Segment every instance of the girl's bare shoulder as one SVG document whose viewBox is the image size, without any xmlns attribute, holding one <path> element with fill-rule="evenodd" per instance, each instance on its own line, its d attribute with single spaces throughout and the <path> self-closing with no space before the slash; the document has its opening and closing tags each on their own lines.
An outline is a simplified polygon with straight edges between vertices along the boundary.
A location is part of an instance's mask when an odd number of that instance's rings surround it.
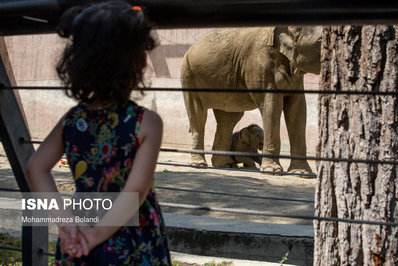
<svg viewBox="0 0 398 266">
<path fill-rule="evenodd" d="M 160 116 L 157 112 L 147 109 L 145 109 L 142 120 L 141 126 L 141 130 L 145 132 L 151 133 L 152 131 L 156 131 L 161 133 L 163 128 L 163 124 L 162 120 Z"/>
</svg>

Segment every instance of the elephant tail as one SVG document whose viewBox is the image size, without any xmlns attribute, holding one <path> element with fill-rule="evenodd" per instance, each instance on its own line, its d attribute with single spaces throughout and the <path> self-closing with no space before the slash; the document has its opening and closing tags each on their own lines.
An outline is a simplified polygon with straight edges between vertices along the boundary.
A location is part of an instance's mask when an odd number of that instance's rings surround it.
<svg viewBox="0 0 398 266">
<path fill-rule="evenodd" d="M 190 65 L 189 58 L 189 49 L 184 56 L 183 59 L 181 69 L 181 74 L 180 76 L 182 88 L 190 88 L 194 87 L 194 82 L 193 73 Z M 183 92 L 185 106 L 187 111 L 188 116 L 190 121 L 194 118 L 192 112 L 196 105 L 194 100 L 189 92 Z M 190 122 L 189 129 L 189 133 L 192 133 L 191 123 Z"/>
<path fill-rule="evenodd" d="M 188 52 L 184 55 L 181 68 L 181 76 L 180 74 L 182 88 L 186 88 L 193 87 L 192 85 L 193 79 L 193 73 L 190 65 L 189 58 L 189 49 Z"/>
<path fill-rule="evenodd" d="M 193 100 L 189 92 L 184 92 L 183 94 L 184 102 L 186 109 L 189 121 L 190 121 L 189 126 L 189 133 L 192 133 L 191 123 L 191 119 L 193 119 L 192 110 L 190 109 L 195 107 L 194 106 Z"/>
</svg>

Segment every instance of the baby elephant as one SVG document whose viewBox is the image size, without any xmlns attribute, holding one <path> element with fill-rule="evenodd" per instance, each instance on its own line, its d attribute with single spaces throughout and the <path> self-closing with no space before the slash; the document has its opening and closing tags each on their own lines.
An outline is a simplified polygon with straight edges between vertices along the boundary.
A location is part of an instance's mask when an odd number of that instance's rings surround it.
<svg viewBox="0 0 398 266">
<path fill-rule="evenodd" d="M 263 145 L 264 133 L 262 129 L 257 125 L 253 124 L 242 129 L 238 132 L 233 133 L 232 138 L 231 151 L 243 152 L 254 153 L 258 153 L 258 150 L 263 150 Z M 243 163 L 243 166 L 249 168 L 257 168 L 255 162 L 261 165 L 261 157 L 233 156 L 231 157 L 234 162 L 233 167 L 237 167 L 237 163 Z"/>
</svg>

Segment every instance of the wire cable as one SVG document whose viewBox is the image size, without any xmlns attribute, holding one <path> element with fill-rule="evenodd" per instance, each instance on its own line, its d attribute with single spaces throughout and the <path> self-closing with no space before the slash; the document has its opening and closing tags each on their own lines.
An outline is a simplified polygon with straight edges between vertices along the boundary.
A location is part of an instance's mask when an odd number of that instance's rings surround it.
<svg viewBox="0 0 398 266">
<path fill-rule="evenodd" d="M 267 200 L 284 201 L 296 202 L 309 203 L 314 203 L 314 201 L 312 200 L 297 199 L 291 198 L 283 198 L 271 197 L 259 196 L 240 194 L 211 191 L 198 190 L 188 189 L 175 188 L 162 186 L 156 186 L 156 189 L 169 190 L 185 192 L 189 192 L 207 194 L 217 195 L 230 196 L 248 198 L 263 199 Z M 74 182 L 74 180 L 72 179 L 66 179 L 54 178 L 54 181 L 59 182 Z M 0 191 L 11 191 L 20 192 L 19 190 L 9 189 L 0 188 Z M 70 196 L 69 194 L 66 195 Z"/>
<path fill-rule="evenodd" d="M 314 203 L 314 201 L 312 200 L 297 199 L 291 198 L 284 198 L 272 197 L 258 196 L 241 194 L 229 193 L 213 191 L 196 190 L 192 189 L 187 189 L 177 188 L 162 186 L 156 186 L 156 189 L 167 190 L 186 192 L 200 193 L 205 194 L 219 195 L 228 196 L 239 197 L 248 198 L 263 199 L 267 200 L 284 201 L 298 202 L 309 203 Z M 74 180 L 72 179 L 66 179 L 54 178 L 54 181 L 59 182 L 74 182 Z"/>
<path fill-rule="evenodd" d="M 10 250 L 11 251 L 15 251 L 22 252 L 22 248 L 18 248 L 7 246 L 0 245 L 0 249 Z"/>
<path fill-rule="evenodd" d="M 398 96 L 398 91 L 364 91 L 326 90 L 314 90 L 292 89 L 259 89 L 237 88 L 227 88 L 229 89 L 221 88 L 172 88 L 152 87 L 147 88 L 140 88 L 141 90 L 146 91 L 181 92 L 206 92 L 229 93 L 260 93 L 293 94 L 317 94 L 352 95 L 391 96 Z M 64 90 L 67 88 L 63 86 L 0 86 L 0 89 L 32 90 Z"/>
<path fill-rule="evenodd" d="M 45 252 L 43 249 L 39 249 L 38 253 L 40 254 L 38 255 L 42 255 L 55 257 L 56 254 L 54 253 Z"/>
<path fill-rule="evenodd" d="M 207 154 L 225 156 L 235 156 L 256 157 L 276 159 L 304 160 L 323 161 L 334 162 L 338 162 L 355 163 L 393 165 L 398 165 L 398 161 L 384 160 L 356 159 L 358 158 L 338 158 L 328 157 L 306 156 L 284 155 L 268 154 L 248 153 L 244 152 L 226 151 L 219 151 L 213 150 L 211 151 L 199 150 L 179 149 L 171 148 L 161 148 L 160 151 L 163 152 L 188 153 L 195 154 Z M 43 141 L 34 141 L 28 140 L 21 138 L 19 143 L 28 144 L 39 144 Z M 284 172 L 271 172 L 275 174 L 282 173 Z M 228 169 L 227 167 L 223 169 Z"/>
<path fill-rule="evenodd" d="M 185 149 L 165 148 L 161 148 L 162 153 L 163 152 L 190 153 L 199 154 L 207 154 L 229 156 L 239 156 L 256 157 L 276 159 L 306 160 L 322 161 L 337 162 L 355 163 L 376 164 L 386 164 L 397 165 L 398 161 L 382 160 L 357 159 L 347 158 L 335 158 L 327 157 L 305 156 L 284 155 L 268 154 L 263 154 L 240 152 L 221 151 L 189 150 Z"/>
<path fill-rule="evenodd" d="M 22 192 L 18 189 L 8 188 L 4 188 L 2 187 L 1 186 L 0 191 L 9 192 Z"/>
<path fill-rule="evenodd" d="M 21 144 L 40 144 L 44 141 L 38 140 L 27 140 L 23 138 L 21 138 L 20 141 Z"/>
<path fill-rule="evenodd" d="M 168 187 L 160 186 L 156 186 L 156 189 L 171 190 L 177 191 L 199 193 L 217 195 L 229 196 L 240 197 L 248 198 L 263 199 L 269 200 L 284 201 L 298 202 L 307 203 L 314 203 L 314 201 L 310 200 L 295 199 L 285 198 L 269 197 L 259 196 L 240 194 L 228 193 L 212 191 L 195 190 L 189 189 L 185 189 Z"/>
<path fill-rule="evenodd" d="M 291 176 L 300 176 L 308 178 L 317 178 L 317 175 L 315 174 L 292 173 L 288 172 L 280 171 L 274 172 L 270 171 L 266 171 L 250 169 L 230 168 L 226 168 L 210 166 L 189 165 L 185 164 L 167 163 L 161 162 L 156 163 L 159 165 L 165 165 L 183 167 L 187 167 L 201 169 L 207 169 L 226 170 L 236 172 L 246 172 L 255 173 L 270 174 L 274 175 Z"/>
<path fill-rule="evenodd" d="M 394 222 L 384 222 L 363 220 L 351 219 L 340 218 L 334 217 L 325 217 L 305 215 L 285 214 L 277 214 L 272 212 L 266 211 L 260 211 L 244 209 L 228 208 L 222 208 L 205 206 L 185 204 L 178 204 L 174 203 L 160 202 L 159 204 L 163 207 L 168 207 L 177 208 L 198 210 L 209 211 L 222 212 L 243 214 L 256 215 L 271 217 L 287 218 L 296 219 L 315 220 L 320 221 L 339 222 L 359 224 L 377 225 L 384 226 L 398 226 L 398 223 Z"/>
</svg>

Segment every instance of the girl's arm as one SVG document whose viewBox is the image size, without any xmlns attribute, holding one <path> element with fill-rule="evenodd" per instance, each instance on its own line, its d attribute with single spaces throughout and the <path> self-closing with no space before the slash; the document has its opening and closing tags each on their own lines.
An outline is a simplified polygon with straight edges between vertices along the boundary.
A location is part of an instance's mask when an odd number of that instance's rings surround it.
<svg viewBox="0 0 398 266">
<path fill-rule="evenodd" d="M 61 198 L 58 193 L 51 171 L 51 170 L 60 159 L 64 153 L 63 148 L 62 134 L 63 128 L 62 124 L 64 119 L 62 118 L 47 137 L 30 159 L 27 165 L 27 176 L 34 192 L 53 192 L 57 202 L 61 203 Z M 88 254 L 88 248 L 83 238 L 78 233 L 77 227 L 72 225 L 65 226 L 59 225 L 59 233 L 62 245 L 62 248 L 70 244 L 67 251 L 73 256 L 78 257 Z M 54 215 L 62 217 L 68 217 L 72 218 L 75 216 L 68 210 L 51 213 Z"/>
<path fill-rule="evenodd" d="M 35 192 L 58 192 L 53 178 L 51 172 L 51 170 L 55 165 L 61 158 L 64 152 L 63 150 L 62 131 L 63 130 L 62 123 L 63 119 L 61 119 L 40 146 L 37 151 L 33 154 L 28 163 L 27 167 L 27 171 L 28 179 L 32 187 Z"/>
<path fill-rule="evenodd" d="M 137 151 L 132 168 L 122 192 L 139 192 L 139 207 L 144 202 L 152 183 L 158 155 L 161 143 L 163 126 L 162 121 L 158 114 L 152 111 L 146 110 L 143 115 L 139 137 L 140 145 Z M 81 227 L 80 229 L 84 234 L 89 245 L 90 250 L 110 237 L 121 227 L 119 226 L 107 226 L 105 225 L 113 224 L 116 216 L 121 225 L 127 222 L 138 209 L 134 208 L 138 204 L 134 204 L 132 197 L 126 196 L 121 193 L 116 199 L 112 205 L 112 209 L 107 212 L 96 226 L 92 227 Z"/>
<path fill-rule="evenodd" d="M 54 179 L 51 173 L 51 170 L 61 158 L 64 152 L 63 149 L 62 132 L 63 128 L 62 123 L 63 119 L 61 119 L 32 156 L 29 161 L 27 167 L 27 176 L 34 192 L 51 192 L 54 197 L 57 201 L 59 207 L 62 201 L 57 189 Z M 49 215 L 53 215 L 68 218 L 72 218 L 74 217 L 69 210 L 63 211 L 57 210 L 59 211 L 51 211 Z"/>
</svg>

